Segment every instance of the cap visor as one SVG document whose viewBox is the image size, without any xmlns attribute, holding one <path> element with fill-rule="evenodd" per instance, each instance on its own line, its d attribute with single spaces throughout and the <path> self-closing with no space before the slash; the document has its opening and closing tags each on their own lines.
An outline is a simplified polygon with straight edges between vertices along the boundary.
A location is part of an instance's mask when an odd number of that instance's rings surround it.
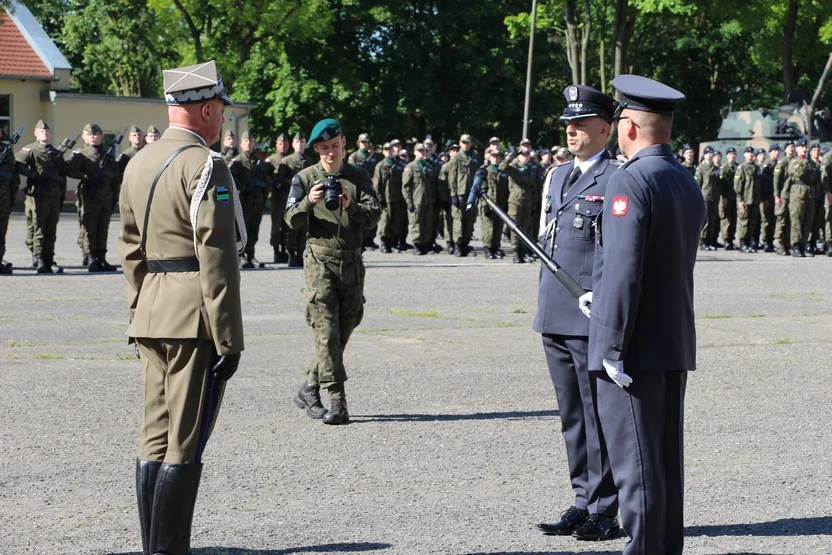
<svg viewBox="0 0 832 555">
<path fill-rule="evenodd" d="M 600 115 L 592 113 L 587 113 L 583 114 L 565 114 L 558 118 L 562 121 L 566 121 L 576 119 L 580 119 L 594 117 L 605 117 Z"/>
<path fill-rule="evenodd" d="M 233 102 L 226 93 L 224 93 L 221 97 L 225 105 L 232 106 L 235 104 Z"/>
</svg>

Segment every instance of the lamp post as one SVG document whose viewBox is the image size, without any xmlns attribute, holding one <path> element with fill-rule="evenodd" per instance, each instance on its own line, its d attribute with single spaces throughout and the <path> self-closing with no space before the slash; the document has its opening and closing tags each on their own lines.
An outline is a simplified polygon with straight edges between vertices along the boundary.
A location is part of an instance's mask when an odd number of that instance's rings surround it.
<svg viewBox="0 0 832 555">
<path fill-rule="evenodd" d="M 527 69 L 527 74 L 525 96 L 525 101 L 522 138 L 528 137 L 528 130 L 530 110 L 531 83 L 534 40 L 536 16 L 536 0 L 532 1 L 530 36 Z"/>
</svg>

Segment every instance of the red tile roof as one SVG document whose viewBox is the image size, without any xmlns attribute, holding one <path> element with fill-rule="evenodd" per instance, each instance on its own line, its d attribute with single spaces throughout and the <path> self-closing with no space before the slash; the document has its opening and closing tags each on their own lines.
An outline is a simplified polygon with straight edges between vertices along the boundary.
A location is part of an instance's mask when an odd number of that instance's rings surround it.
<svg viewBox="0 0 832 555">
<path fill-rule="evenodd" d="M 24 79 L 50 80 L 54 77 L 20 31 L 15 23 L 4 10 L 0 9 L 0 76 Z"/>
</svg>

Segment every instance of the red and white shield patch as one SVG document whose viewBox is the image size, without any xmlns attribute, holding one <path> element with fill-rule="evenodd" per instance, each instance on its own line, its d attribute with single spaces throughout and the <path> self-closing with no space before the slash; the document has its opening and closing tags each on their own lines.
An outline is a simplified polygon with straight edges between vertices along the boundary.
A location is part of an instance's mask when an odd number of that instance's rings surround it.
<svg viewBox="0 0 832 555">
<path fill-rule="evenodd" d="M 622 197 L 616 196 L 613 201 L 612 214 L 619 217 L 625 216 L 627 214 L 629 201 L 629 197 Z"/>
</svg>

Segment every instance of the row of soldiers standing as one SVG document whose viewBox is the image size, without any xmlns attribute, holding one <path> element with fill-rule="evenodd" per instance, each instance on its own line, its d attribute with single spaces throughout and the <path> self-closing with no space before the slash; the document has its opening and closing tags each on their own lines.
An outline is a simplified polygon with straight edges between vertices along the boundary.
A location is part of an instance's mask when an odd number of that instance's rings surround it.
<svg viewBox="0 0 832 555">
<path fill-rule="evenodd" d="M 744 162 L 738 164 L 736 150 L 730 147 L 726 153 L 727 160 L 723 165 L 721 153 L 709 147 L 704 148 L 702 161 L 697 168 L 692 162 L 692 151 L 686 145 L 684 166 L 691 172 L 700 185 L 707 206 L 707 222 L 702 232 L 700 246 L 701 250 L 735 249 L 734 240 L 738 239 L 740 252 L 752 253 L 762 250 L 795 257 L 812 257 L 816 254 L 832 255 L 832 152 L 822 157 L 820 143 L 809 145 L 804 137 L 796 142 L 788 141 L 784 146 L 785 156 L 781 157 L 780 145 L 772 145 L 768 151 L 747 146 L 743 151 Z M 724 245 L 718 242 L 720 227 Z"/>
<path fill-rule="evenodd" d="M 41 120 L 34 126 L 35 141 L 23 147 L 13 156 L 4 156 L 0 173 L 0 260 L 5 254 L 5 239 L 10 211 L 19 189 L 25 193 L 24 209 L 27 223 L 26 244 L 32 255 L 32 264 L 38 273 L 59 273 L 64 270 L 55 262 L 55 246 L 59 216 L 66 197 L 67 178 L 79 179 L 76 191 L 79 225 L 78 244 L 82 251 L 82 263 L 91 272 L 109 272 L 117 269 L 106 260 L 107 242 L 110 218 L 116 205 L 123 170 L 129 160 L 144 144 L 158 139 L 160 135 L 157 129 L 151 125 L 146 136 L 134 125 L 130 130 L 129 137 L 131 146 L 116 158 L 115 149 L 121 139 L 121 135 L 106 149 L 103 144 L 104 132 L 98 124 L 88 123 L 79 135 L 65 139 L 57 148 L 52 145 L 52 131 L 48 124 Z M 69 159 L 65 159 L 66 152 L 72 150 L 79 136 L 83 138 L 84 146 L 74 151 Z M 12 263 L 1 261 L 0 274 L 12 274 Z M 13 140 L 3 152 L 10 153 Z"/>
<path fill-rule="evenodd" d="M 471 136 L 463 133 L 458 144 L 451 145 L 448 153 L 437 154 L 437 145 L 429 138 L 414 146 L 411 161 L 397 139 L 384 143 L 379 156 L 373 149 L 368 134 L 360 134 L 357 141 L 358 148 L 348 156 L 348 163 L 364 168 L 373 178 L 373 184 L 383 211 L 379 226 L 365 231 L 364 248 L 379 249 L 384 254 L 412 249 L 417 256 L 445 251 L 436 241 L 439 236 L 444 238 L 449 254 L 465 258 L 473 251 L 470 245 L 477 214 L 465 210 L 475 171 L 481 166 L 487 168 L 488 176 L 485 191 L 524 228 L 534 232 L 542 200 L 542 183 L 546 168 L 531 158 L 531 142 L 524 138 L 519 149 L 503 158 L 498 137 L 492 137 L 485 151 L 485 162 L 481 164 L 473 149 Z M 240 137 L 239 151 L 233 132 L 227 131 L 224 137 L 222 150 L 239 190 L 249 240 L 245 252 L 240 258 L 240 267 L 252 268 L 262 264 L 254 257 L 260 224 L 267 200 L 271 199 L 271 243 L 276 263 L 287 263 L 291 267 L 302 267 L 302 253 L 305 247 L 306 229 L 290 230 L 282 219 L 292 180 L 297 173 L 311 164 L 306 152 L 306 136 L 297 132 L 292 141 L 292 153 L 288 154 L 289 142 L 284 134 L 279 135 L 275 143 L 276 152 L 267 158 L 261 156 L 253 135 L 247 132 Z M 501 247 L 502 223 L 487 206 L 481 204 L 480 213 L 485 257 L 491 259 L 501 258 L 505 255 Z M 516 237 L 511 237 L 517 263 L 529 261 L 531 256 Z M 380 239 L 380 247 L 373 241 L 377 234 Z M 412 244 L 407 242 L 409 232 Z"/>
</svg>

